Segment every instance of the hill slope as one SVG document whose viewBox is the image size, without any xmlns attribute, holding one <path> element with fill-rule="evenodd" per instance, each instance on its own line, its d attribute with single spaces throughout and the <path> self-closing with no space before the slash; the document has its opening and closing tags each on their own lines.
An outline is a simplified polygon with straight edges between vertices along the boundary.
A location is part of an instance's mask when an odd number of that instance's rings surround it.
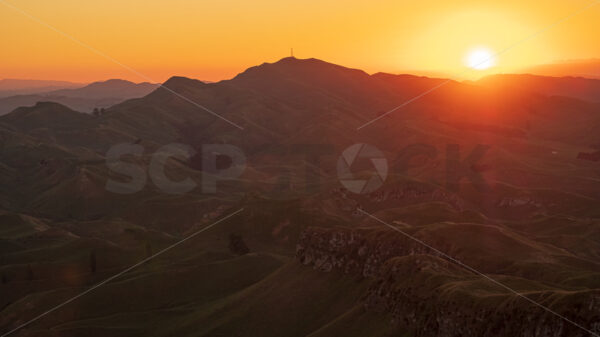
<svg viewBox="0 0 600 337">
<path fill-rule="evenodd" d="M 288 58 L 254 67 L 227 81 L 208 83 L 176 76 L 148 94 L 113 105 L 98 117 L 50 101 L 19 108 L 0 118 L 0 301 L 0 331 L 7 331 L 76 294 L 241 209 L 239 213 L 23 329 L 21 336 L 174 336 L 546 336 L 583 336 L 584 332 L 443 255 L 447 254 L 590 330 L 598 325 L 600 254 L 600 182 L 594 155 L 578 156 L 597 144 L 596 131 L 600 126 L 597 103 L 560 95 L 542 93 L 555 85 L 540 77 L 539 91 L 491 83 L 459 83 L 453 81 L 363 128 L 358 127 L 446 80 L 405 75 L 372 74 L 313 59 Z M 370 193 L 354 193 L 340 186 L 338 171 L 343 150 L 363 142 L 381 150 L 369 152 L 387 163 L 388 173 L 381 187 Z M 238 147 L 245 157 L 244 169 L 217 181 L 216 190 L 203 190 L 202 185 L 234 162 L 226 155 L 230 146 Z M 350 168 L 362 178 L 373 174 L 373 162 L 358 152 Z M 195 183 L 183 194 L 165 188 L 166 181 Z M 189 156 L 164 150 L 174 143 L 188 145 Z M 414 237 L 416 241 L 363 214 L 359 208 Z M 107 186 L 142 182 L 134 188 L 116 191 Z M 110 157 L 125 145 L 139 152 Z M 176 156 L 162 162 L 161 150 Z M 223 119 L 242 125 L 242 131 Z"/>
</svg>

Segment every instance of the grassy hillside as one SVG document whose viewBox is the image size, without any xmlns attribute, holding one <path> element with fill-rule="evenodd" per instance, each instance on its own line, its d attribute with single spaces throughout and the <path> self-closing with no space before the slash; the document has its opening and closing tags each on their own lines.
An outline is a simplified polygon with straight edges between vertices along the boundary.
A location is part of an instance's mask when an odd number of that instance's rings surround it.
<svg viewBox="0 0 600 337">
<path fill-rule="evenodd" d="M 317 60 L 288 58 L 249 69 L 232 79 L 211 84 L 176 76 L 145 97 L 129 100 L 108 108 L 102 116 L 90 116 L 51 101 L 17 109 L 0 118 L 0 332 L 5 332 L 136 263 L 238 211 L 242 211 L 179 246 L 31 324 L 15 335 L 24 336 L 551 336 L 582 334 L 574 327 L 447 257 L 451 256 L 589 328 L 599 323 L 596 313 L 600 274 L 600 223 L 597 162 L 580 158 L 579 153 L 596 151 L 597 103 L 558 94 L 549 95 L 497 85 L 454 82 L 362 129 L 365 123 L 442 80 L 386 73 L 374 75 Z M 371 193 L 355 194 L 339 185 L 338 164 L 343 150 L 358 142 L 377 146 L 389 164 L 385 184 Z M 219 170 L 230 165 L 221 153 L 202 153 L 206 143 L 238 146 L 247 159 L 241 175 L 217 182 L 216 193 L 203 191 L 202 180 L 215 175 L 205 157 L 220 155 Z M 187 144 L 195 153 L 188 158 L 171 158 L 164 165 L 165 176 L 176 182 L 188 178 L 197 186 L 181 194 L 166 192 L 149 172 L 158 148 L 175 143 Z M 108 152 L 123 143 L 142 148 L 143 153 L 123 155 L 121 165 L 129 163 L 146 182 L 133 193 L 116 193 L 107 188 L 108 181 L 129 182 L 132 178 L 111 168 Z M 364 214 L 360 209 L 437 249 L 433 250 Z M 367 177 L 374 173 L 369 160 L 351 167 Z M 240 129 L 206 111 L 212 111 L 244 128 Z"/>
</svg>

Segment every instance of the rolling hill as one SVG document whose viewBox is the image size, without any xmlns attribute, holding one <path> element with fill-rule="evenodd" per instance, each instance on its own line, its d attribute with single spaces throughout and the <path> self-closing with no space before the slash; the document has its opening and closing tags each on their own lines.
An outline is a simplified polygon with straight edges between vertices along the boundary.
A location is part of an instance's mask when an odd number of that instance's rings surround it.
<svg viewBox="0 0 600 337">
<path fill-rule="evenodd" d="M 0 332 L 6 332 L 105 279 L 239 210 L 234 216 L 18 331 L 17 336 L 525 336 L 586 336 L 590 334 L 522 297 L 529 299 L 590 330 L 600 327 L 600 213 L 598 209 L 600 184 L 596 162 L 578 159 L 578 153 L 598 144 L 595 130 L 600 126 L 597 101 L 575 96 L 570 80 L 537 77 L 524 87 L 520 78 L 504 77 L 466 83 L 401 74 L 367 73 L 315 59 L 287 58 L 248 69 L 230 80 L 212 83 L 174 76 L 150 93 L 109 106 L 101 116 L 93 116 L 56 102 L 41 102 L 0 116 L 0 300 Z M 342 151 L 359 142 L 377 147 L 386 159 L 389 172 L 382 186 L 374 192 L 358 195 L 340 186 L 337 167 Z M 245 169 L 217 182 L 216 192 L 202 190 L 202 182 L 234 163 L 220 150 L 204 151 L 209 144 L 236 146 L 245 156 Z M 164 162 L 164 176 L 155 172 L 157 153 L 172 143 L 186 144 L 191 153 Z M 111 153 L 125 143 L 141 151 L 124 155 L 120 164 L 136 171 L 116 171 Z M 179 182 L 187 178 L 197 185 L 184 193 L 172 193 L 161 187 L 166 178 Z M 128 183 L 139 178 L 145 183 L 130 193 L 116 193 L 107 188 L 108 181 Z M 440 89 L 392 112 L 370 125 L 365 124 L 442 82 Z M 232 248 L 232 237 L 240 238 L 250 251 L 246 255 Z M 366 177 L 373 173 L 372 166 L 358 163 L 351 167 Z M 93 95 L 98 85 L 69 91 Z"/>
</svg>

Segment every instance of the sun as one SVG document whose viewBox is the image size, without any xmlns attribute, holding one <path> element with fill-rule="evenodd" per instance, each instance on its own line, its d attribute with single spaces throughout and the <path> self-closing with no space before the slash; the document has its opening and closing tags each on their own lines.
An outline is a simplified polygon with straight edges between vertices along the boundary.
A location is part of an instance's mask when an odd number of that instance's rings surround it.
<svg viewBox="0 0 600 337">
<path fill-rule="evenodd" d="M 473 49 L 468 52 L 465 58 L 465 64 L 470 68 L 478 70 L 484 70 L 489 68 L 495 65 L 495 60 L 494 53 L 490 49 L 483 47 L 479 47 Z"/>
</svg>

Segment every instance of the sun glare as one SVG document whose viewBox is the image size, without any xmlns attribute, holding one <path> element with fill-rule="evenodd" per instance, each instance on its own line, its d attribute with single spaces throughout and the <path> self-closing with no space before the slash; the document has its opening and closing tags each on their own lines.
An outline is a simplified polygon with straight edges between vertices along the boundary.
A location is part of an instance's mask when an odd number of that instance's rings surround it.
<svg viewBox="0 0 600 337">
<path fill-rule="evenodd" d="M 490 50 L 486 48 L 476 48 L 468 52 L 465 59 L 465 64 L 470 68 L 478 70 L 483 70 L 492 67 L 495 63 L 494 53 Z"/>
</svg>

